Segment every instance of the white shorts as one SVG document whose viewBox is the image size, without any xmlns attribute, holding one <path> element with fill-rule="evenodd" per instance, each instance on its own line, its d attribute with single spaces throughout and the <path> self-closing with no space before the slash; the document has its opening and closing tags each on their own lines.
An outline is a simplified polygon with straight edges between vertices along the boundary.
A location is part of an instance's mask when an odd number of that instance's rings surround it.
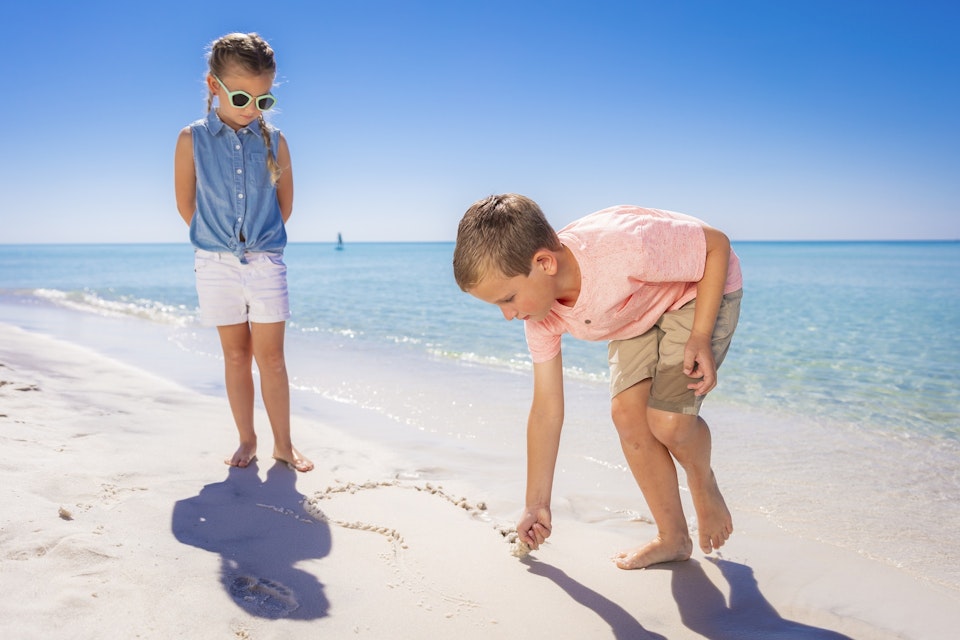
<svg viewBox="0 0 960 640">
<path fill-rule="evenodd" d="M 269 252 L 246 253 L 247 264 L 242 264 L 234 254 L 213 252 L 195 249 L 196 284 L 200 307 L 201 323 L 208 326 L 221 326 L 245 323 L 273 323 L 286 321 L 290 316 L 285 263 L 282 254 Z"/>
</svg>

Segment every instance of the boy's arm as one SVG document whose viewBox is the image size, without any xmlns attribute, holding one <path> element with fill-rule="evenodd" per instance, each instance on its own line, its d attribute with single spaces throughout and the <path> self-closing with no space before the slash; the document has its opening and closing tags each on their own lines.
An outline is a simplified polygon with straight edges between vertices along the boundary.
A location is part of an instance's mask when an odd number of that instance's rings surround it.
<svg viewBox="0 0 960 640">
<path fill-rule="evenodd" d="M 730 243 L 726 235 L 717 229 L 704 225 L 704 231 L 706 239 L 706 259 L 703 276 L 697 284 L 697 294 L 693 327 L 685 349 L 684 362 L 684 371 L 686 375 L 701 379 L 688 385 L 699 396 L 705 395 L 715 387 L 717 382 L 716 367 L 711 344 L 712 337 L 726 282 L 729 263 Z"/>
<path fill-rule="evenodd" d="M 564 404 L 562 370 L 562 356 L 558 354 L 555 358 L 543 363 L 534 363 L 534 391 L 527 429 L 527 478 L 526 505 L 523 515 L 517 525 L 518 537 L 532 549 L 537 549 L 551 533 L 552 524 L 550 507 L 553 481 L 564 414 Z"/>
</svg>

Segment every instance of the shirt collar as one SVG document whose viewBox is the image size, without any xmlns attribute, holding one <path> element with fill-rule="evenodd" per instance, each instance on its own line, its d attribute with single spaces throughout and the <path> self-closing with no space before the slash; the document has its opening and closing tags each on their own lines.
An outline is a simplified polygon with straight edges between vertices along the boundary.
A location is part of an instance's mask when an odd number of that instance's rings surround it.
<svg viewBox="0 0 960 640">
<path fill-rule="evenodd" d="M 208 113 L 206 119 L 208 130 L 214 135 L 218 135 L 220 131 L 226 128 L 229 128 L 218 116 L 215 109 L 211 109 Z M 261 135 L 260 120 L 258 118 L 245 127 L 253 133 L 257 135 Z"/>
</svg>

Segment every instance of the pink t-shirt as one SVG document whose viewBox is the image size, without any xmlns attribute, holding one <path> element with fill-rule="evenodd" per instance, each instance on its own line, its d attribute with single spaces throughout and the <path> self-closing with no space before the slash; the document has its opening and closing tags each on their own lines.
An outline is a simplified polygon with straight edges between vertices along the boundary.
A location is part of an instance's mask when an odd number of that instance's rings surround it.
<svg viewBox="0 0 960 640">
<path fill-rule="evenodd" d="M 697 282 L 702 278 L 706 255 L 706 241 L 700 220 L 680 213 L 622 205 L 596 212 L 572 223 L 558 232 L 561 242 L 572 251 L 581 271 L 581 288 L 576 304 L 571 308 L 555 302 L 549 315 L 541 322 L 525 321 L 526 342 L 535 363 L 548 361 L 561 352 L 561 334 L 568 333 L 579 339 L 594 341 L 632 338 L 648 331 L 664 312 L 677 309 L 696 297 Z M 743 288 L 738 258 L 731 249 L 725 294 Z"/>
</svg>

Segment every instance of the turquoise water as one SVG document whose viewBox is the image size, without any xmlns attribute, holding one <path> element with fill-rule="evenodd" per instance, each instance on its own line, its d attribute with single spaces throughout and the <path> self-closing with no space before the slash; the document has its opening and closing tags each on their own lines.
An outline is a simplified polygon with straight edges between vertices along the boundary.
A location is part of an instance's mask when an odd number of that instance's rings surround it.
<svg viewBox="0 0 960 640">
<path fill-rule="evenodd" d="M 734 244 L 744 269 L 745 291 L 741 323 L 714 396 L 726 402 L 895 433 L 960 438 L 960 277 L 960 242 L 751 242 Z M 451 276 L 452 243 L 390 244 L 352 244 L 344 251 L 334 251 L 332 244 L 293 244 L 286 250 L 293 315 L 289 339 L 309 351 L 337 339 L 396 354 L 413 352 L 495 368 L 529 369 L 521 322 L 505 323 L 498 311 L 460 292 Z M 0 295 L 38 298 L 99 314 L 117 314 L 188 327 L 196 325 L 197 312 L 189 245 L 68 245 L 64 246 L 0 246 Z M 571 377 L 602 384 L 607 378 L 604 345 L 564 339 L 564 361 Z"/>
</svg>

